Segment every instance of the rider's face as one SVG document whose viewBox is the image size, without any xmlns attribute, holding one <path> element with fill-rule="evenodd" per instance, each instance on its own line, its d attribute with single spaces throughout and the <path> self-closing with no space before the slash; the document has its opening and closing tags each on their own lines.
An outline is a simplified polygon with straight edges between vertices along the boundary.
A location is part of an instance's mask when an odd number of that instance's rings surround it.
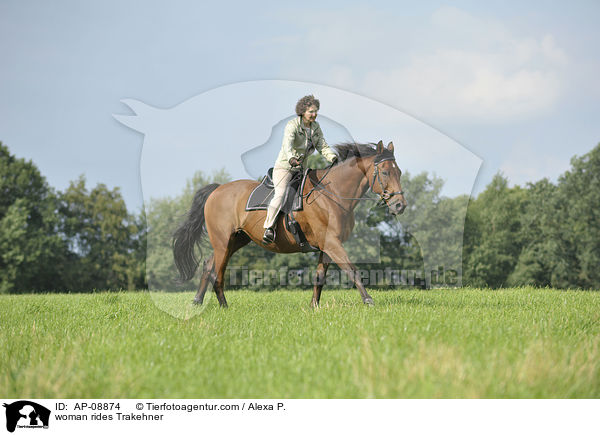
<svg viewBox="0 0 600 435">
<path fill-rule="evenodd" d="M 304 123 L 309 124 L 315 120 L 317 116 L 318 109 L 315 105 L 311 105 L 305 112 L 302 117 L 304 122 Z"/>
</svg>

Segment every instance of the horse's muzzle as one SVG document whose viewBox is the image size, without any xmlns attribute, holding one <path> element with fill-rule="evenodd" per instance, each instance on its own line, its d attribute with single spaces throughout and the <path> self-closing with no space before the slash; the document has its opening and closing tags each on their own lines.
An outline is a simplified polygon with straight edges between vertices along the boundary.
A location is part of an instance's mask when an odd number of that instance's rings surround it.
<svg viewBox="0 0 600 435">
<path fill-rule="evenodd" d="M 389 204 L 389 209 L 391 214 L 394 215 L 400 215 L 405 211 L 406 207 L 406 202 L 404 201 L 398 201 L 392 204 Z"/>
</svg>

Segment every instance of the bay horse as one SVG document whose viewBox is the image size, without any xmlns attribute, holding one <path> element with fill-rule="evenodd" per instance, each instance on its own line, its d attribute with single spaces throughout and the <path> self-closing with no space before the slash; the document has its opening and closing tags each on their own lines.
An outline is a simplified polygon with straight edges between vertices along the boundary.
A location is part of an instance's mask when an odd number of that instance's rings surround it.
<svg viewBox="0 0 600 435">
<path fill-rule="evenodd" d="M 401 172 L 395 160 L 393 142 L 386 147 L 380 143 L 359 144 L 353 143 L 340 144 L 334 147 L 339 155 L 339 162 L 327 169 L 316 170 L 316 181 L 307 179 L 302 193 L 305 197 L 303 210 L 293 213 L 309 243 L 320 251 L 311 306 L 318 307 L 327 269 L 330 263 L 334 262 L 346 273 L 356 286 L 364 304 L 373 305 L 373 300 L 367 292 L 345 250 L 343 244 L 349 237 L 354 226 L 354 209 L 368 190 L 378 195 L 381 202 L 387 206 L 391 214 L 396 215 L 403 213 L 407 205 L 400 182 Z M 293 253 L 302 252 L 294 237 L 286 228 L 281 217 L 277 220 L 275 241 L 267 246 L 262 241 L 266 211 L 245 211 L 246 200 L 259 182 L 250 180 L 238 180 L 224 184 L 210 184 L 197 191 L 186 219 L 173 235 L 173 250 L 175 263 L 182 282 L 192 279 L 199 265 L 194 248 L 207 233 L 213 249 L 213 255 L 205 261 L 201 281 L 193 303 L 202 304 L 208 285 L 212 283 L 220 306 L 227 307 L 224 291 L 224 277 L 228 261 L 234 253 L 252 241 L 267 250 L 278 253 Z"/>
</svg>

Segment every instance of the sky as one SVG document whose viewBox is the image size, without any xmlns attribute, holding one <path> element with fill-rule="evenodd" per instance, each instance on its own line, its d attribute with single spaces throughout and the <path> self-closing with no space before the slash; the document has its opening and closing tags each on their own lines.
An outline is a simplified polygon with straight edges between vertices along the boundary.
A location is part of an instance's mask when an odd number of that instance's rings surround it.
<svg viewBox="0 0 600 435">
<path fill-rule="evenodd" d="M 571 157 L 589 152 L 600 140 L 600 29 L 600 1 L 451 2 L 207 2 L 61 1 L 1 0 L 0 9 L 0 140 L 17 156 L 32 160 L 55 188 L 62 190 L 83 173 L 90 187 L 98 183 L 120 188 L 131 211 L 141 210 L 143 198 L 180 193 L 184 179 L 193 168 L 207 172 L 228 166 L 222 159 L 203 152 L 209 145 L 228 148 L 233 176 L 247 178 L 239 155 L 268 142 L 274 143 L 273 162 L 276 156 L 279 122 L 292 116 L 296 100 L 306 91 L 321 99 L 320 118 L 326 138 L 331 144 L 348 133 L 352 139 L 395 140 L 398 164 L 412 174 L 427 169 L 446 180 L 445 195 L 479 194 L 497 172 L 503 173 L 514 186 L 548 177 L 554 181 L 568 168 Z M 161 156 L 176 155 L 184 170 L 171 169 L 174 176 L 160 172 Z M 146 115 L 143 128 L 125 117 Z M 145 187 L 142 194 L 143 176 L 162 188 Z M 194 138 L 207 142 L 196 144 L 201 158 L 189 152 L 195 145 Z M 163 155 L 149 153 L 159 147 Z"/>
</svg>

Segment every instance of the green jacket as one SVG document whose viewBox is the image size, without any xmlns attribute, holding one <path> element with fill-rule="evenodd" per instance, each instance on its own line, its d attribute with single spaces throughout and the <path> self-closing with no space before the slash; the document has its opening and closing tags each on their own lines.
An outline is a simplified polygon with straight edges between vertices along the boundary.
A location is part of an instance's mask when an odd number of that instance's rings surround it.
<svg viewBox="0 0 600 435">
<path fill-rule="evenodd" d="M 319 124 L 315 121 L 313 121 L 309 132 L 303 125 L 301 117 L 297 117 L 287 122 L 283 136 L 282 147 L 275 163 L 276 167 L 291 169 L 289 161 L 292 157 L 299 158 L 301 154 L 304 154 L 305 158 L 313 152 L 315 148 L 331 163 L 336 155 L 331 149 L 326 142 Z M 309 146 L 309 135 L 313 146 Z"/>
</svg>

